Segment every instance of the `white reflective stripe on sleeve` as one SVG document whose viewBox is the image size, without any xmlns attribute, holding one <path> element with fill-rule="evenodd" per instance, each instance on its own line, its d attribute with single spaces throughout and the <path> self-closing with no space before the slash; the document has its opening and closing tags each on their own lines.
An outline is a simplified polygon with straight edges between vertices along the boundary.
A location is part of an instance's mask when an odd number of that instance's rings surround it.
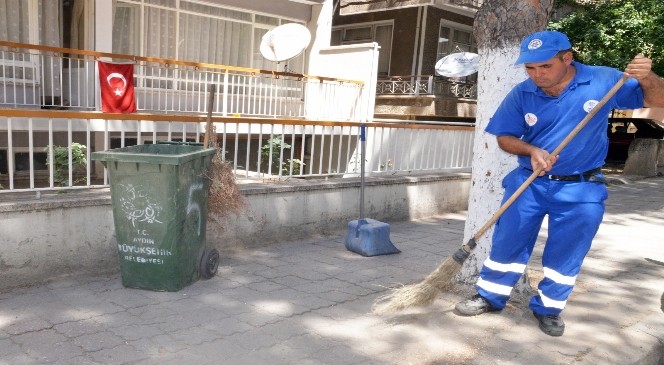
<svg viewBox="0 0 664 365">
<path fill-rule="evenodd" d="M 550 279 L 559 284 L 567 285 L 571 285 L 572 286 L 575 284 L 576 276 L 567 276 L 563 275 L 556 271 L 546 267 L 544 267 L 543 270 L 545 277 L 549 278 Z"/>
<path fill-rule="evenodd" d="M 511 287 L 486 281 L 481 278 L 479 278 L 476 284 L 479 287 L 489 292 L 496 293 L 496 294 L 509 296 L 513 287 Z"/>
<path fill-rule="evenodd" d="M 526 268 L 526 264 L 511 263 L 513 264 L 502 264 L 491 260 L 491 259 L 487 258 L 484 263 L 484 267 L 485 266 L 490 269 L 495 271 L 506 272 L 512 272 L 522 274 Z"/>
<path fill-rule="evenodd" d="M 565 305 L 566 305 L 566 301 L 562 301 L 554 300 L 544 295 L 543 294 L 541 290 L 538 290 L 542 301 L 545 307 L 552 308 L 560 309 L 560 310 L 564 309 Z"/>
</svg>

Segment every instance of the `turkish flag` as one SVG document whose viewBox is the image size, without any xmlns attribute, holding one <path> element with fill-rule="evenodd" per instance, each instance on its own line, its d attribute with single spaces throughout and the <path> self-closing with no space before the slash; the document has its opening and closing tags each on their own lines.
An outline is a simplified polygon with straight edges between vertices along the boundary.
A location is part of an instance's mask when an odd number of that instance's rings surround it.
<svg viewBox="0 0 664 365">
<path fill-rule="evenodd" d="M 98 61 L 102 111 L 110 113 L 131 113 L 136 112 L 136 104 L 134 92 L 133 77 L 133 73 L 134 65 L 130 63 L 126 64 L 109 63 L 101 61 Z"/>
</svg>

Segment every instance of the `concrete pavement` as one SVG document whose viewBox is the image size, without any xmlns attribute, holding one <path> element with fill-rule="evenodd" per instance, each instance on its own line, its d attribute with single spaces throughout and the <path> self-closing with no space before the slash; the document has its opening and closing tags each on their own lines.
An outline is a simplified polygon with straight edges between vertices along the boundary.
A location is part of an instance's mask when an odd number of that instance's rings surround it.
<svg viewBox="0 0 664 365">
<path fill-rule="evenodd" d="M 391 285 L 420 281 L 463 243 L 464 212 L 391 224 L 391 237 L 401 254 L 365 258 L 344 249 L 344 226 L 337 235 L 271 245 L 251 251 L 223 252 L 218 276 L 210 280 L 199 281 L 178 292 L 170 293 L 123 288 L 118 274 L 110 277 L 57 277 L 47 285 L 16 289 L 0 294 L 0 364 L 420 364 L 663 364 L 664 344 L 664 178 L 652 178 L 610 186 L 607 213 L 563 316 L 567 326 L 564 336 L 555 338 L 542 334 L 525 302 L 512 301 L 502 313 L 463 318 L 453 313 L 454 303 L 465 298 L 468 287 L 441 293 L 433 305 L 382 317 L 369 313 L 374 300 Z M 529 269 L 533 278 L 537 277 L 540 254 L 537 249 Z"/>
</svg>

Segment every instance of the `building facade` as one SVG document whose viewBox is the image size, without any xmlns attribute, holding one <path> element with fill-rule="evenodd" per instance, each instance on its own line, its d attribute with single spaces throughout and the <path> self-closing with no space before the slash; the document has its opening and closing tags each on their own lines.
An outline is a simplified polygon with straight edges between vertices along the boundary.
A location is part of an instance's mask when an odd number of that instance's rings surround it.
<svg viewBox="0 0 664 365">
<path fill-rule="evenodd" d="M 356 42 L 376 42 L 381 46 L 376 114 L 380 116 L 403 118 L 440 116 L 449 119 L 460 117 L 474 117 L 476 101 L 476 74 L 460 77 L 443 77 L 436 72 L 436 64 L 448 55 L 463 52 L 478 53 L 472 31 L 474 16 L 482 1 L 423 1 L 367 2 L 363 5 L 353 1 L 341 0 L 335 14 L 331 41 L 333 45 L 352 44 Z"/>
</svg>

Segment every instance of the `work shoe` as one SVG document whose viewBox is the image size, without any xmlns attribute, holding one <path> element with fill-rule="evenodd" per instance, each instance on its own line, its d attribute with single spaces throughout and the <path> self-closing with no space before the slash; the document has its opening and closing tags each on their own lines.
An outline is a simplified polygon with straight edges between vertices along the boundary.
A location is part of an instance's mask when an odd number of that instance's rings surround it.
<svg viewBox="0 0 664 365">
<path fill-rule="evenodd" d="M 533 312 L 539 323 L 539 327 L 542 331 L 548 335 L 553 336 L 559 336 L 563 335 L 564 330 L 565 326 L 564 322 L 560 315 L 543 315 Z"/>
<path fill-rule="evenodd" d="M 477 294 L 471 298 L 456 304 L 455 308 L 458 313 L 465 316 L 473 316 L 488 312 L 494 312 L 502 310 L 492 306 L 487 300 L 478 294 Z"/>
</svg>

